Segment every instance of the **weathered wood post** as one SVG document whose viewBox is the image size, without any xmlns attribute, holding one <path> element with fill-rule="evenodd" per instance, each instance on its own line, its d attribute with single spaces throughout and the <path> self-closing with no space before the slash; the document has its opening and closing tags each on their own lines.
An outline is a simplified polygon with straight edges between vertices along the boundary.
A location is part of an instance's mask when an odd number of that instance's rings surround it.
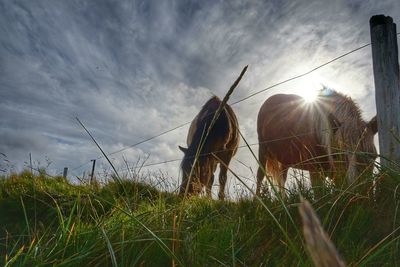
<svg viewBox="0 0 400 267">
<path fill-rule="evenodd" d="M 375 85 L 375 94 L 377 113 L 379 144 L 381 158 L 380 159 L 382 166 L 397 170 L 400 170 L 400 145 L 399 141 L 400 135 L 400 92 L 399 73 L 398 52 L 396 26 L 391 17 L 382 15 L 371 16 L 370 23 L 370 28 L 373 64 L 373 69 Z"/>
<path fill-rule="evenodd" d="M 377 185 L 375 198 L 380 207 L 385 207 L 376 210 L 374 214 L 377 220 L 382 222 L 380 226 L 383 235 L 389 235 L 393 228 L 398 226 L 398 221 L 393 219 L 393 213 L 396 208 L 400 195 L 398 190 L 396 190 L 398 183 L 397 175 L 390 175 L 392 169 L 399 172 L 400 156 L 400 143 L 396 140 L 400 135 L 400 100 L 399 73 L 398 52 L 396 27 L 391 17 L 387 17 L 383 15 L 377 15 L 370 18 L 370 25 L 371 41 L 375 87 L 375 95 L 377 110 L 378 131 L 379 139 L 381 170 L 382 175 Z"/>
</svg>

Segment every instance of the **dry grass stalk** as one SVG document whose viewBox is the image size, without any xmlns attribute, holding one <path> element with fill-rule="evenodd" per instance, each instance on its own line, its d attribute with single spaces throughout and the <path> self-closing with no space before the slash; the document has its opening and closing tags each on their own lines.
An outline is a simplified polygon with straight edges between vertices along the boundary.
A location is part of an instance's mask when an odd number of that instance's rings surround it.
<svg viewBox="0 0 400 267">
<path fill-rule="evenodd" d="M 318 218 L 315 212 L 309 202 L 304 199 L 299 206 L 299 210 L 303 224 L 303 233 L 306 241 L 306 245 L 309 252 L 316 267 L 343 267 L 346 265 L 340 257 L 335 247 L 322 227 Z"/>
<path fill-rule="evenodd" d="M 176 215 L 174 211 L 173 213 L 173 231 L 172 248 L 172 252 L 175 253 L 176 253 Z M 177 266 L 177 265 L 174 258 L 172 258 L 172 265 L 170 266 L 175 267 Z"/>
</svg>

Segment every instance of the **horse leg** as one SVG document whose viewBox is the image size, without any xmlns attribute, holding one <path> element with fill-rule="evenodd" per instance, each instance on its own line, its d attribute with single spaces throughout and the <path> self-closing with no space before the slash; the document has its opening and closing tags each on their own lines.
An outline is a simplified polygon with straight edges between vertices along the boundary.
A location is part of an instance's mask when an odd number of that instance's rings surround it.
<svg viewBox="0 0 400 267">
<path fill-rule="evenodd" d="M 234 151 L 227 151 L 229 152 L 221 153 L 219 156 L 219 160 L 222 161 L 222 165 L 220 162 L 219 185 L 220 183 L 218 196 L 220 200 L 224 200 L 225 196 L 225 189 L 227 178 L 227 173 L 229 164 L 234 154 Z"/>
<path fill-rule="evenodd" d="M 288 167 L 283 167 L 280 173 L 279 182 L 278 180 L 279 186 L 279 191 L 282 198 L 285 199 L 286 197 L 285 184 L 287 179 Z"/>
<path fill-rule="evenodd" d="M 259 147 L 259 164 L 257 172 L 257 178 L 256 195 L 260 196 L 261 192 L 261 190 L 262 182 L 265 176 L 266 168 L 267 156 L 265 152 L 265 150 L 261 144 Z"/>
<path fill-rule="evenodd" d="M 220 187 L 219 185 L 219 190 L 218 197 L 220 200 L 224 200 L 225 196 L 225 187 L 227 179 L 227 168 L 221 164 L 220 166 L 219 181 Z"/>
<path fill-rule="evenodd" d="M 325 176 L 323 172 L 315 171 L 317 172 L 311 172 L 310 170 L 310 178 L 311 186 L 313 190 L 314 194 L 314 198 L 315 200 L 323 197 L 325 192 L 324 188 L 324 184 Z"/>
<path fill-rule="evenodd" d="M 206 186 L 206 193 L 207 197 L 211 199 L 212 198 L 211 191 L 212 191 L 212 187 L 214 180 L 214 174 L 211 174 L 210 178 L 209 178 L 207 183 Z"/>
</svg>

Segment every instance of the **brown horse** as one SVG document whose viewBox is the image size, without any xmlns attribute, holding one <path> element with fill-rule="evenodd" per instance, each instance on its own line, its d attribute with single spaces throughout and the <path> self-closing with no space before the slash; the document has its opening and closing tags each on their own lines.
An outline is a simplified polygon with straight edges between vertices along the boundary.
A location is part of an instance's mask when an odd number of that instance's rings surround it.
<svg viewBox="0 0 400 267">
<path fill-rule="evenodd" d="M 224 191 L 227 178 L 227 167 L 237 150 L 239 142 L 238 121 L 231 107 L 227 103 L 210 131 L 206 139 L 205 137 L 212 120 L 222 101 L 218 97 L 214 96 L 208 100 L 201 110 L 191 123 L 187 138 L 187 142 L 188 148 L 179 147 L 184 153 L 184 157 L 182 161 L 181 166 L 183 176 L 180 188 L 180 193 L 199 194 L 205 185 L 207 196 L 211 198 L 211 189 L 214 179 L 214 173 L 219 162 L 217 159 L 221 160 L 224 164 L 220 164 L 219 183 L 220 181 L 219 195 L 219 199 L 224 199 Z M 194 165 L 196 155 L 199 156 Z"/>
<path fill-rule="evenodd" d="M 258 114 L 257 127 L 259 146 L 259 166 L 257 174 L 257 194 L 260 194 L 260 188 L 266 172 L 279 186 L 283 196 L 288 168 L 292 167 L 309 171 L 311 180 L 312 186 L 321 185 L 327 175 L 337 184 L 340 177 L 338 170 L 344 170 L 348 175 L 341 175 L 347 178 L 347 182 L 351 183 L 363 172 L 367 171 L 372 173 L 373 163 L 376 157 L 376 151 L 373 141 L 373 137 L 377 132 L 377 122 L 375 117 L 367 123 L 362 119 L 359 107 L 353 102 L 351 98 L 328 88 L 323 88 L 314 103 L 306 103 L 300 96 L 291 94 L 279 94 L 272 96 L 265 101 Z"/>
</svg>

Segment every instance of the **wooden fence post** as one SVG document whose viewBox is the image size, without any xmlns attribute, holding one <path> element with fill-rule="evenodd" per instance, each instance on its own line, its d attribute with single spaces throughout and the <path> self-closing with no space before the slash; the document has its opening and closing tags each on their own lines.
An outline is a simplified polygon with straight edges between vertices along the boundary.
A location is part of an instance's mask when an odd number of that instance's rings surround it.
<svg viewBox="0 0 400 267">
<path fill-rule="evenodd" d="M 371 16 L 370 23 L 371 44 L 372 50 L 374 79 L 375 83 L 375 96 L 377 111 L 378 130 L 380 154 L 382 156 L 380 160 L 383 167 L 389 167 L 399 170 L 400 158 L 400 91 L 399 74 L 398 51 L 396 25 L 391 17 L 382 15 Z"/>
</svg>

